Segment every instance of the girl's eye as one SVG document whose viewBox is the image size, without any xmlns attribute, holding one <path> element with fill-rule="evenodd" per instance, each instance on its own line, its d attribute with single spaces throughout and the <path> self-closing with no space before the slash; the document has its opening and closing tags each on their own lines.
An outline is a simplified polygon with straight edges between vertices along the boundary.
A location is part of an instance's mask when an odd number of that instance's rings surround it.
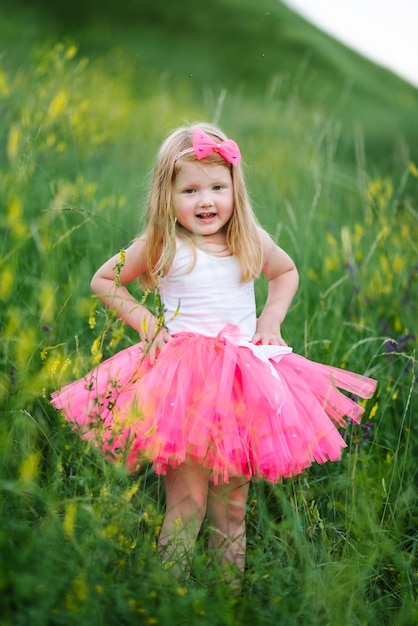
<svg viewBox="0 0 418 626">
<path fill-rule="evenodd" d="M 222 185 L 215 185 L 213 188 L 214 191 L 218 191 L 222 190 L 223 186 L 222 188 Z"/>
<path fill-rule="evenodd" d="M 195 189 L 191 188 L 187 189 L 185 189 L 184 192 L 186 194 L 191 194 L 195 192 Z"/>
</svg>

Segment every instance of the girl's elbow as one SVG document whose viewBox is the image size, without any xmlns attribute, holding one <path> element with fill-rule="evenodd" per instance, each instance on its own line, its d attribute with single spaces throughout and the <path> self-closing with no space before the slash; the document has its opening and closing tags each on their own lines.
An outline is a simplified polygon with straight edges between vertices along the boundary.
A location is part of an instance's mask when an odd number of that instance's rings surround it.
<svg viewBox="0 0 418 626">
<path fill-rule="evenodd" d="M 98 295 L 99 291 L 100 277 L 99 279 L 98 272 L 96 272 L 93 276 L 90 282 L 90 288 L 93 293 L 93 294 Z"/>
<path fill-rule="evenodd" d="M 291 274 L 293 286 L 293 290 L 295 295 L 298 290 L 299 286 L 299 273 L 296 267 L 297 266 L 293 266 L 292 271 L 291 269 Z"/>
</svg>

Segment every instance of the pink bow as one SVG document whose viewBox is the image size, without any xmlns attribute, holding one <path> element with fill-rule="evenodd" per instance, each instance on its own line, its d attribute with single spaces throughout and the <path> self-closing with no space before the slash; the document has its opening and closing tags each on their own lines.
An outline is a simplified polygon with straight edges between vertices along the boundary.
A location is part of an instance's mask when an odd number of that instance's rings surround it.
<svg viewBox="0 0 418 626">
<path fill-rule="evenodd" d="M 241 154 L 238 146 L 236 142 L 230 139 L 217 143 L 212 138 L 199 128 L 194 130 L 193 139 L 193 149 L 198 159 L 202 159 L 215 152 L 219 153 L 227 161 L 235 166 L 239 164 L 241 160 Z"/>
</svg>

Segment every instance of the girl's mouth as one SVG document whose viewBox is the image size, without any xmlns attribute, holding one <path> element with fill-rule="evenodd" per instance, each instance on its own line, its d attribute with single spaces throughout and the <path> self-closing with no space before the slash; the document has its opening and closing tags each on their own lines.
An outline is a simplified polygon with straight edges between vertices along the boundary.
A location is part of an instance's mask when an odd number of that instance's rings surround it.
<svg viewBox="0 0 418 626">
<path fill-rule="evenodd" d="M 196 216 L 200 219 L 210 219 L 216 216 L 216 214 L 214 213 L 201 213 Z"/>
</svg>

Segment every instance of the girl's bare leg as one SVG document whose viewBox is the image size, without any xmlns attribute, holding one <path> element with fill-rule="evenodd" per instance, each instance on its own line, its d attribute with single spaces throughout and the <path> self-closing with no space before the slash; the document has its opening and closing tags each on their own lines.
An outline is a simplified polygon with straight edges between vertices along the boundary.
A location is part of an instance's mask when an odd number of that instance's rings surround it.
<svg viewBox="0 0 418 626">
<path fill-rule="evenodd" d="M 235 477 L 228 484 L 210 485 L 208 497 L 208 515 L 212 526 L 209 537 L 209 547 L 215 559 L 220 563 L 224 573 L 224 580 L 228 583 L 231 593 L 238 596 L 241 591 L 243 575 L 245 567 L 246 539 L 246 505 L 249 487 L 249 483 L 245 478 Z"/>
<path fill-rule="evenodd" d="M 206 513 L 209 481 L 209 472 L 191 464 L 184 464 L 175 469 L 168 469 L 165 478 L 166 502 L 166 513 L 159 539 L 159 553 L 166 567 L 178 578 L 186 577 L 189 575 L 193 557 L 194 546 Z"/>
</svg>

